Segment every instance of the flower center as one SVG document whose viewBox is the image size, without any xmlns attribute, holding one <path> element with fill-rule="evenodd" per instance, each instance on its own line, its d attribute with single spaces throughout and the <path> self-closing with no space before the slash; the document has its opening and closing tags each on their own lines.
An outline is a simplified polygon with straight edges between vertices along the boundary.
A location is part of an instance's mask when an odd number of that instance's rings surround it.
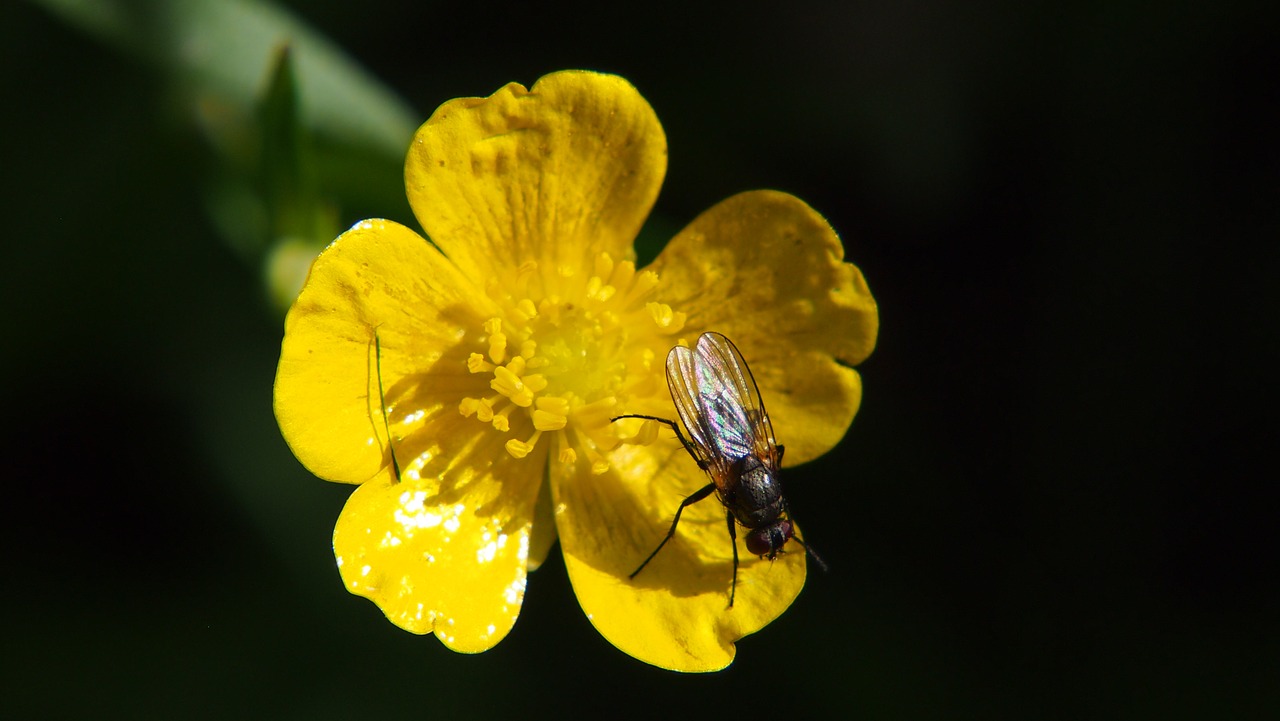
<svg viewBox="0 0 1280 721">
<path fill-rule="evenodd" d="M 675 334 L 683 328 L 687 316 L 651 299 L 659 279 L 652 271 L 637 272 L 632 261 L 614 262 L 608 254 L 600 254 L 587 278 L 572 268 L 559 269 L 537 294 L 529 290 L 538 265 L 527 261 L 509 279 L 491 279 L 485 291 L 500 307 L 500 314 L 484 322 L 480 348 L 467 359 L 469 373 L 488 377 L 489 395 L 463 398 L 458 409 L 463 416 L 491 425 L 495 431 L 513 436 L 504 444 L 509 455 L 525 458 L 548 433 L 567 434 L 558 458 L 566 464 L 576 461 L 578 449 L 586 453 L 595 473 L 602 473 L 610 467 L 602 455 L 620 442 L 609 427 L 617 406 L 665 392 L 663 360 Z"/>
</svg>

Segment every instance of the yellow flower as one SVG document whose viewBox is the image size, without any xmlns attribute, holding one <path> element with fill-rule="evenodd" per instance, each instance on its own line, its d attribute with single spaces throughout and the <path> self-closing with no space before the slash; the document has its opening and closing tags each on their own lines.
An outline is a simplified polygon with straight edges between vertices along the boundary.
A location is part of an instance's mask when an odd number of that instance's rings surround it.
<svg viewBox="0 0 1280 721">
<path fill-rule="evenodd" d="M 824 219 L 796 197 L 773 191 L 744 192 L 712 207 L 672 240 L 651 267 L 635 269 L 632 244 L 658 193 L 666 166 L 666 137 L 650 106 L 627 81 L 615 76 L 566 70 L 543 77 L 529 90 L 511 83 L 490 97 L 447 101 L 417 132 L 405 163 L 408 201 L 433 243 L 386 219 L 360 222 L 322 251 L 288 316 L 275 386 L 275 410 L 283 435 L 301 463 L 323 479 L 357 484 L 334 529 L 334 550 L 346 588 L 375 602 L 393 623 L 416 634 L 432 632 L 451 650 L 476 653 L 496 645 L 512 628 L 523 600 L 527 571 L 540 565 L 558 535 L 574 591 L 594 627 L 621 650 L 653 665 L 684 671 L 718 670 L 733 661 L 735 641 L 762 628 L 786 609 L 805 582 L 805 554 L 795 547 L 772 563 L 742 551 L 736 602 L 728 607 L 732 559 L 723 507 L 710 499 L 687 508 L 675 537 L 634 580 L 627 577 L 663 537 L 680 500 L 708 482 L 669 431 L 650 421 L 609 419 L 624 413 L 676 418 L 663 373 L 667 350 L 712 329 L 731 337 L 751 364 L 790 466 L 830 450 L 849 427 L 862 395 L 854 365 L 872 352 L 877 328 L 877 308 L 856 266 L 843 262 L 841 242 Z"/>
</svg>

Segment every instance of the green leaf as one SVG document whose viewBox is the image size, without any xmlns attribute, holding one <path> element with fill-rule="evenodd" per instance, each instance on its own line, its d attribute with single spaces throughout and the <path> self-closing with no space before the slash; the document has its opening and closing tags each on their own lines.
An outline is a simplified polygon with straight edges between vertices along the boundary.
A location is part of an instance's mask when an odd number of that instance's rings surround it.
<svg viewBox="0 0 1280 721">
<path fill-rule="evenodd" d="M 294 57 L 301 123 L 322 142 L 356 146 L 400 164 L 413 133 L 421 119 L 406 104 L 329 41 L 284 10 L 270 3 L 236 0 L 32 0 L 71 23 L 142 58 L 195 90 L 202 101 L 229 106 L 250 117 L 267 83 L 275 52 L 286 45 Z"/>
<path fill-rule="evenodd" d="M 340 208 L 360 208 L 359 216 L 388 207 L 408 217 L 403 185 L 403 156 L 421 119 L 398 98 L 330 42 L 285 11 L 261 0 L 32 0 L 67 21 L 154 66 L 179 94 L 181 102 L 217 152 L 217 163 L 206 172 L 204 195 L 210 218 L 227 244 L 252 267 L 259 267 L 268 296 L 282 312 L 299 290 L 313 256 L 340 232 Z"/>
<path fill-rule="evenodd" d="M 317 229 L 314 222 L 318 201 L 313 173 L 311 150 L 305 130 L 300 124 L 295 78 L 289 47 L 283 47 L 278 50 L 269 86 L 260 103 L 259 111 L 262 134 L 261 178 L 263 195 L 273 214 L 271 232 L 276 236 L 315 237 Z"/>
</svg>

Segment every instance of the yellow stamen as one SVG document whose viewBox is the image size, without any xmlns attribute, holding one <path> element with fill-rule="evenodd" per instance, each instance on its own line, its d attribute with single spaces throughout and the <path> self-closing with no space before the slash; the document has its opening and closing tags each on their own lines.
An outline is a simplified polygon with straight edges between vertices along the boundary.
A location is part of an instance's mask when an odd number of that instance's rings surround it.
<svg viewBox="0 0 1280 721">
<path fill-rule="evenodd" d="M 537 309 L 532 300 L 525 298 L 518 302 L 516 306 L 516 310 L 521 319 L 527 322 L 537 317 L 538 313 Z"/>
<path fill-rule="evenodd" d="M 535 431 L 533 435 L 526 441 L 520 441 L 516 439 L 508 440 L 505 444 L 505 448 L 510 455 L 518 459 L 524 458 L 534 449 L 541 435 L 542 431 Z"/>
<path fill-rule="evenodd" d="M 506 356 L 507 337 L 502 331 L 502 321 L 498 318 L 492 318 L 484 323 L 484 328 L 489 336 L 489 357 L 496 363 L 502 363 Z"/>
<path fill-rule="evenodd" d="M 682 312 L 675 312 L 668 304 L 651 302 L 646 304 L 646 308 L 649 312 L 651 317 L 660 329 L 668 333 L 680 332 L 686 321 L 687 315 Z"/>
<path fill-rule="evenodd" d="M 559 430 L 565 427 L 567 420 L 566 416 L 546 412 L 541 410 L 535 410 L 532 415 L 533 424 L 535 428 L 540 431 L 550 431 Z"/>
<path fill-rule="evenodd" d="M 659 424 L 650 420 L 644 420 L 640 425 L 636 433 L 630 436 L 618 436 L 618 444 L 639 445 L 648 445 L 653 443 L 657 439 L 659 430 Z"/>
<path fill-rule="evenodd" d="M 638 297 L 642 297 L 646 296 L 655 289 L 658 283 L 658 277 L 656 273 L 646 270 L 636 274 L 632 287 L 632 295 Z"/>
<path fill-rule="evenodd" d="M 589 265 L 554 265 L 544 270 L 528 260 L 517 271 L 499 273 L 485 280 L 485 292 L 495 301 L 496 313 L 482 323 L 483 329 L 465 363 L 470 374 L 485 374 L 493 396 L 462 398 L 458 413 L 491 425 L 499 433 L 532 433 L 524 439 L 507 438 L 504 447 L 512 457 L 523 458 L 532 453 L 544 432 L 563 434 L 555 442 L 560 463 L 573 464 L 584 458 L 594 474 L 603 474 L 611 467 L 605 455 L 623 443 L 648 444 L 662 437 L 657 423 L 611 424 L 613 415 L 652 407 L 666 398 L 663 358 L 674 337 L 685 327 L 687 316 L 657 299 L 658 276 L 650 271 L 637 271 L 633 261 L 619 261 L 602 252 Z M 618 436 L 622 428 L 636 432 L 623 440 Z"/>
<path fill-rule="evenodd" d="M 602 428 L 608 426 L 612 417 L 616 414 L 617 398 L 610 396 L 594 402 L 578 406 L 572 413 L 575 425 L 588 429 Z"/>
<path fill-rule="evenodd" d="M 535 429 L 544 431 L 559 430 L 565 427 L 567 423 L 567 415 L 569 411 L 569 403 L 566 399 L 559 397 L 541 397 L 536 400 L 537 409 L 533 412 L 532 417 Z"/>
<path fill-rule="evenodd" d="M 503 410 L 499 411 L 494 414 L 491 422 L 493 427 L 500 432 L 508 432 L 510 428 L 509 415 L 514 410 L 515 406 L 508 404 Z"/>
<path fill-rule="evenodd" d="M 606 285 L 603 279 L 599 276 L 592 276 L 588 282 L 586 292 L 586 296 L 590 299 L 602 302 L 608 301 L 616 292 L 616 288 L 611 285 Z"/>
<path fill-rule="evenodd" d="M 486 372 L 490 372 L 494 369 L 494 365 L 485 360 L 483 355 L 478 353 L 471 353 L 468 358 L 467 364 L 468 370 L 471 374 Z"/>
<path fill-rule="evenodd" d="M 593 447 L 593 444 L 588 443 L 584 448 L 588 459 L 591 463 L 591 470 L 594 475 L 601 475 L 605 473 L 609 470 L 610 466 L 609 462 Z"/>
<path fill-rule="evenodd" d="M 533 402 L 534 394 L 518 376 L 506 367 L 499 366 L 494 369 L 494 378 L 489 385 L 492 389 L 510 398 L 512 402 L 521 407 L 529 407 Z"/>
<path fill-rule="evenodd" d="M 570 409 L 570 405 L 568 400 L 562 397 L 540 397 L 536 403 L 536 407 L 540 410 L 560 415 L 567 415 Z"/>
</svg>

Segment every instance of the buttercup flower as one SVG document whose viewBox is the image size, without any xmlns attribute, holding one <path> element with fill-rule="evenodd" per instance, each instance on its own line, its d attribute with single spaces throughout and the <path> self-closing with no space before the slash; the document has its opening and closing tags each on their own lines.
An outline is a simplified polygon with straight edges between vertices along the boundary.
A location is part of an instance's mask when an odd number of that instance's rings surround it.
<svg viewBox="0 0 1280 721">
<path fill-rule="evenodd" d="M 357 223 L 320 254 L 288 316 L 275 386 L 275 412 L 287 444 L 306 467 L 325 480 L 358 484 L 338 519 L 333 544 L 343 582 L 351 592 L 372 599 L 393 623 L 416 634 L 432 633 L 456 652 L 479 652 L 494 646 L 511 630 L 523 601 L 527 572 L 543 562 L 557 536 L 575 593 L 593 626 L 622 651 L 654 665 L 682 671 L 714 671 L 732 662 L 736 640 L 762 628 L 786 609 L 804 584 L 806 556 L 796 546 L 770 563 L 742 550 L 736 601 L 728 607 L 732 559 L 723 506 L 709 499 L 686 508 L 676 536 L 634 580 L 627 577 L 665 535 L 679 501 L 708 482 L 669 430 L 651 421 L 609 419 L 626 413 L 676 418 L 663 373 L 667 351 L 712 329 L 731 337 L 750 363 L 790 467 L 829 450 L 846 433 L 861 398 L 860 378 L 851 367 L 872 352 L 877 330 L 877 308 L 856 266 L 843 262 L 841 242 L 823 218 L 796 197 L 772 191 L 745 192 L 713 206 L 674 238 L 650 267 L 637 270 L 631 246 L 659 191 L 668 154 L 663 130 L 649 105 L 628 82 L 616 76 L 568 70 L 543 77 L 529 90 L 513 82 L 487 98 L 461 98 L 444 103 L 416 133 L 405 164 L 409 203 L 431 242 L 391 220 Z"/>
</svg>

